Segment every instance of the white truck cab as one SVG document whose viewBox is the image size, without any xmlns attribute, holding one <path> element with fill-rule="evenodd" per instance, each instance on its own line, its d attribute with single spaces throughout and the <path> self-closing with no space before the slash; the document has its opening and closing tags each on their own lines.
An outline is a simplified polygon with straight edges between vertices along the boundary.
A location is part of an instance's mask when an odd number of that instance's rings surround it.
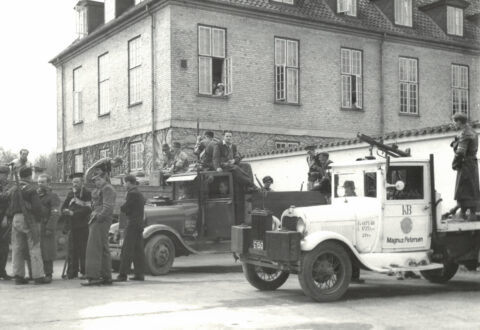
<svg viewBox="0 0 480 330">
<path fill-rule="evenodd" d="M 386 274 L 402 271 L 420 271 L 424 277 L 433 282 L 444 283 L 454 276 L 460 263 L 471 269 L 478 267 L 478 254 L 480 238 L 480 222 L 460 222 L 454 219 L 442 219 L 441 199 L 434 186 L 433 155 L 428 159 L 407 157 L 371 159 L 342 164 L 332 163 L 331 174 L 331 204 L 305 207 L 292 206 L 282 213 L 280 229 L 265 231 L 265 242 L 248 242 L 245 236 L 252 237 L 245 226 L 232 228 L 232 250 L 240 256 L 247 280 L 255 287 L 265 290 L 276 289 L 284 283 L 289 273 L 297 274 L 304 293 L 318 301 L 330 301 L 338 299 L 344 295 L 350 282 L 354 267 Z M 252 216 L 252 230 L 256 233 L 259 227 L 254 221 L 261 223 L 263 218 Z M 253 237 L 262 237 L 255 233 Z"/>
</svg>

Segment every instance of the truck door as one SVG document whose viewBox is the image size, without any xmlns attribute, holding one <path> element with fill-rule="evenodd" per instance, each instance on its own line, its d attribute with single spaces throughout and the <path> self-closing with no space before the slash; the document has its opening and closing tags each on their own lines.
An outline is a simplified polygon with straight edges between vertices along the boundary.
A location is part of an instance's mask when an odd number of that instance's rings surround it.
<svg viewBox="0 0 480 330">
<path fill-rule="evenodd" d="M 206 179 L 207 188 L 205 192 L 205 204 L 204 208 L 205 226 L 205 234 L 207 238 L 220 239 L 230 239 L 231 235 L 231 228 L 234 223 L 233 183 L 231 174 L 222 173 L 208 175 L 211 177 Z"/>
<path fill-rule="evenodd" d="M 393 187 L 386 189 L 386 196 L 383 220 L 383 232 L 382 251 L 387 252 L 410 251 L 418 251 L 425 250 L 430 248 L 431 217 L 430 212 L 430 196 L 428 186 L 429 173 L 427 165 L 407 165 L 403 166 L 395 165 L 389 167 L 387 175 L 387 182 L 391 184 L 401 181 L 405 184 L 404 188 L 400 191 Z"/>
</svg>

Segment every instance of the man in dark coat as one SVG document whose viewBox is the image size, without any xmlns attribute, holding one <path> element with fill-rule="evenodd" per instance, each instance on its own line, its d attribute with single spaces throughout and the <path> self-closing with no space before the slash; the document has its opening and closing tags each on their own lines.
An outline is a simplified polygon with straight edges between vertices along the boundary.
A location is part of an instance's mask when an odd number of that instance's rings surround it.
<svg viewBox="0 0 480 330">
<path fill-rule="evenodd" d="M 307 188 L 309 191 L 314 189 L 314 183 L 318 180 L 320 172 L 320 166 L 318 158 L 315 151 L 316 147 L 317 146 L 311 145 L 304 147 L 307 152 L 307 157 L 306 159 L 308 167 L 308 184 Z"/>
<path fill-rule="evenodd" d="M 218 141 L 214 140 L 214 133 L 211 131 L 205 131 L 203 138 L 199 136 L 197 138 L 197 142 L 194 148 L 194 154 L 198 156 L 199 162 L 204 170 L 215 170 L 213 164 L 213 158 L 215 147 Z"/>
<path fill-rule="evenodd" d="M 111 259 L 108 241 L 108 234 L 113 218 L 113 212 L 115 204 L 116 193 L 113 187 L 108 181 L 108 173 L 99 167 L 94 169 L 94 176 L 91 178 L 94 180 L 96 188 L 92 193 L 92 203 L 93 211 L 90 217 L 89 226 L 89 235 L 87 244 L 86 259 L 86 272 L 87 282 L 81 283 L 81 285 L 86 286 L 108 284 L 112 284 L 111 271 Z"/>
<path fill-rule="evenodd" d="M 213 157 L 213 164 L 214 168 L 217 172 L 228 171 L 232 172 L 233 178 L 235 183 L 254 189 L 255 189 L 255 185 L 253 183 L 253 178 L 247 173 L 248 169 L 241 168 L 245 165 L 240 164 L 240 157 L 237 151 L 237 146 L 232 143 L 232 139 L 233 135 L 231 131 L 224 131 L 224 139 L 215 146 Z"/>
<path fill-rule="evenodd" d="M 5 166 L 0 166 L 0 278 L 4 280 L 9 280 L 12 278 L 6 273 L 6 268 L 8 257 L 9 252 L 10 234 L 11 225 L 9 220 L 7 216 L 7 211 L 9 203 L 9 197 L 6 188 L 8 182 L 9 168 Z"/>
<path fill-rule="evenodd" d="M 116 280 L 122 282 L 127 280 L 127 275 L 130 269 L 132 261 L 134 266 L 134 276 L 129 278 L 131 280 L 144 281 L 144 276 L 145 260 L 143 240 L 143 229 L 144 207 L 145 201 L 144 197 L 137 187 L 138 183 L 134 175 L 127 175 L 124 179 L 127 189 L 126 201 L 121 207 L 121 212 L 125 214 L 129 220 L 125 231 L 125 235 L 120 260 L 121 260 L 119 274 Z"/>
<path fill-rule="evenodd" d="M 12 265 L 16 284 L 27 284 L 28 280 L 25 277 L 25 263 L 29 259 L 25 253 L 27 250 L 31 264 L 32 274 L 35 284 L 45 284 L 51 282 L 44 275 L 43 262 L 41 252 L 39 229 L 43 214 L 43 208 L 36 190 L 31 183 L 32 169 L 28 167 L 20 169 L 20 174 L 19 189 L 16 185 L 9 191 L 10 199 L 8 214 L 13 217 L 12 232 Z M 21 208 L 24 201 L 25 209 Z"/>
<path fill-rule="evenodd" d="M 452 168 L 457 171 L 455 191 L 455 198 L 461 210 L 462 218 L 467 219 L 466 210 L 471 211 L 468 218 L 471 222 L 476 220 L 476 208 L 480 198 L 479 180 L 478 163 L 476 155 L 478 148 L 478 136 L 468 123 L 468 119 L 466 115 L 462 113 L 456 113 L 453 118 L 456 126 L 460 131 L 456 138 L 451 144 L 453 148 L 455 156 L 452 164 Z"/>
<path fill-rule="evenodd" d="M 78 277 L 78 272 L 82 273 L 81 279 L 84 279 L 85 273 L 85 267 L 86 249 L 88 238 L 88 224 L 91 211 L 91 192 L 84 187 L 83 178 L 83 173 L 75 173 L 70 176 L 72 180 L 72 190 L 68 192 L 67 196 L 62 206 L 62 214 L 66 217 L 67 229 L 69 232 L 69 237 L 68 256 L 69 260 L 68 264 L 67 279 L 73 279 Z"/>
<path fill-rule="evenodd" d="M 40 200 L 44 209 L 43 218 L 41 225 L 40 232 L 41 247 L 45 276 L 51 282 L 53 271 L 53 262 L 56 257 L 56 228 L 60 213 L 60 200 L 57 194 L 53 192 L 50 186 L 51 180 L 49 176 L 45 174 L 41 174 L 38 178 L 37 182 L 38 186 L 37 192 L 40 198 Z"/>
</svg>

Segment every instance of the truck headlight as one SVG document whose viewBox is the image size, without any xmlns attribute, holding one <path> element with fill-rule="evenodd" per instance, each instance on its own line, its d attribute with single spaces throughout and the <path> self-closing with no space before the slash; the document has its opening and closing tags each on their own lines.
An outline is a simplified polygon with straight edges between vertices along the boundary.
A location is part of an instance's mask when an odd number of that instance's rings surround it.
<svg viewBox="0 0 480 330">
<path fill-rule="evenodd" d="M 303 236 L 306 232 L 306 225 L 303 219 L 299 217 L 297 221 L 297 225 L 296 228 L 297 232 L 301 233 Z"/>
</svg>

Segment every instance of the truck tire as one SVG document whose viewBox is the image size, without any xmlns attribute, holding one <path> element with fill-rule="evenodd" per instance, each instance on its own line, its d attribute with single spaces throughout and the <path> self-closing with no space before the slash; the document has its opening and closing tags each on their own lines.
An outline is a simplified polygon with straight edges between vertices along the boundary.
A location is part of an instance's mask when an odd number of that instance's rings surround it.
<svg viewBox="0 0 480 330">
<path fill-rule="evenodd" d="M 459 267 L 460 266 L 456 263 L 452 262 L 445 262 L 444 264 L 444 268 L 431 270 L 421 271 L 422 276 L 430 282 L 439 284 L 443 284 L 447 282 L 452 278 L 453 278 L 457 271 Z"/>
<path fill-rule="evenodd" d="M 283 285 L 289 277 L 289 273 L 287 272 L 271 268 L 263 267 L 250 264 L 247 263 L 243 263 L 242 266 L 244 274 L 248 282 L 254 287 L 260 290 L 265 291 L 271 291 L 275 290 Z"/>
<path fill-rule="evenodd" d="M 172 266 L 175 256 L 175 246 L 171 239 L 164 235 L 159 234 L 154 236 L 150 238 L 144 248 L 145 254 L 145 259 L 147 271 L 152 275 L 156 276 L 160 275 L 164 275 L 168 273 Z"/>
<path fill-rule="evenodd" d="M 352 272 L 352 264 L 349 255 L 343 246 L 335 242 L 324 242 L 319 245 L 313 250 L 305 254 L 303 258 L 302 266 L 298 275 L 299 281 L 302 289 L 307 296 L 318 302 L 330 302 L 340 299 L 345 293 L 351 280 Z"/>
</svg>

